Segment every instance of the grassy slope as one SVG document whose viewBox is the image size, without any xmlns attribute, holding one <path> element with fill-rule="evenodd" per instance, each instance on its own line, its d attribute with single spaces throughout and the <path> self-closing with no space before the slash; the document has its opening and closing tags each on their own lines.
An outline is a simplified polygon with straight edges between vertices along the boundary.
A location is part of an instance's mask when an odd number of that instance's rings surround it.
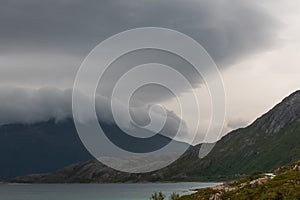
<svg viewBox="0 0 300 200">
<path fill-rule="evenodd" d="M 226 136 L 218 142 L 212 152 L 208 156 L 201 160 L 198 159 L 198 147 L 192 150 L 165 170 L 165 177 L 170 177 L 174 174 L 176 174 L 180 177 L 187 177 L 182 180 L 201 181 L 207 181 L 228 180 L 236 178 L 242 175 L 258 172 L 267 172 L 272 170 L 277 167 L 300 160 L 300 125 L 298 122 L 294 122 L 277 133 L 268 135 L 255 126 L 254 124 L 246 128 L 237 130 Z"/>
<path fill-rule="evenodd" d="M 296 91 L 274 107 L 268 112 L 259 118 L 248 127 L 236 130 L 223 137 L 215 146 L 208 156 L 200 160 L 198 158 L 198 153 L 199 147 L 194 149 L 185 155 L 171 166 L 167 168 L 169 174 L 179 174 L 179 177 L 187 177 L 192 180 L 195 179 L 206 180 L 226 180 L 235 178 L 256 172 L 266 172 L 280 166 L 300 160 L 300 91 Z"/>
<path fill-rule="evenodd" d="M 227 187 L 232 188 L 236 188 L 231 191 L 226 191 L 223 189 L 218 189 L 218 190 L 210 188 L 202 189 L 198 190 L 197 193 L 191 195 L 185 196 L 180 198 L 180 200 L 202 200 L 210 199 L 214 195 L 219 196 L 219 199 L 259 199 L 263 200 L 272 199 L 285 199 L 287 200 L 300 199 L 300 161 L 299 161 L 290 165 L 276 169 L 275 172 L 277 174 L 275 178 L 269 179 L 264 183 L 256 185 L 249 183 L 253 180 L 262 177 L 262 175 L 249 176 L 227 183 Z"/>
<path fill-rule="evenodd" d="M 213 163 L 204 170 L 205 174 L 213 176 L 215 174 L 233 175 L 238 174 L 248 174 L 259 171 L 268 171 L 274 169 L 274 168 L 300 159 L 300 124 L 295 123 L 277 133 L 269 136 L 264 133 L 262 133 L 254 126 L 240 130 L 231 137 L 220 142 L 220 144 L 216 146 L 214 151 L 207 157 L 207 161 Z M 197 173 L 201 174 L 201 170 Z"/>
</svg>

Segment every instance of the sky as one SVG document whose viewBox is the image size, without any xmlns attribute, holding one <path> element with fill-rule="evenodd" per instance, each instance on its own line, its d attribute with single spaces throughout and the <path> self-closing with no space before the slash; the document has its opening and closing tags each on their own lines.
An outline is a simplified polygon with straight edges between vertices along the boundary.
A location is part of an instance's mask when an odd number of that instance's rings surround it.
<svg viewBox="0 0 300 200">
<path fill-rule="evenodd" d="M 300 2 L 296 0 L 286 1 L 282 0 L 274 1 L 268 0 L 258 1 L 218 0 L 214 1 L 192 0 L 183 1 L 177 0 L 152 1 L 140 0 L 104 0 L 100 1 L 66 0 L 27 1 L 2 0 L 0 6 L 0 124 L 13 123 L 32 123 L 52 118 L 61 119 L 71 116 L 71 91 L 77 71 L 84 59 L 93 48 L 102 41 L 115 34 L 132 28 L 145 27 L 162 27 L 177 30 L 193 38 L 205 48 L 217 65 L 223 78 L 226 96 L 226 117 L 223 135 L 231 130 L 245 126 L 267 111 L 289 94 L 299 89 L 300 81 L 299 77 L 300 73 L 299 61 L 300 53 L 300 28 L 299 24 L 300 14 Z M 201 117 L 198 138 L 195 143 L 201 142 L 203 135 L 208 126 L 211 115 L 211 108 L 209 94 L 205 85 L 189 66 L 181 60 L 176 59 L 166 53 L 144 51 L 118 61 L 105 79 L 100 83 L 103 90 L 99 97 L 100 118 L 105 121 L 110 121 L 104 113 L 105 98 L 112 86 L 117 81 L 110 77 L 115 77 L 121 67 L 129 67 L 135 63 L 142 63 L 148 60 L 155 59 L 163 61 L 171 65 L 191 81 L 195 92 L 200 100 Z M 177 124 L 179 112 L 176 100 L 158 88 L 147 91 L 145 87 L 137 93 L 137 99 L 143 100 L 142 109 L 136 109 L 137 119 L 142 119 L 147 110 L 146 104 L 155 97 L 156 101 L 167 107 L 169 120 L 169 128 Z M 180 94 L 189 102 L 187 92 L 183 87 Z M 187 117 L 184 121 L 187 128 L 191 119 Z"/>
</svg>

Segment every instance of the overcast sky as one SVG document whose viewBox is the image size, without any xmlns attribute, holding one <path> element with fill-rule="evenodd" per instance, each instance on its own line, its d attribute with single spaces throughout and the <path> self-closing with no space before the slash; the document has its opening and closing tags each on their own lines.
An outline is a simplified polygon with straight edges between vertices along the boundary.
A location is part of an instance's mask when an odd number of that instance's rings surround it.
<svg viewBox="0 0 300 200">
<path fill-rule="evenodd" d="M 287 1 L 283 0 L 274 1 L 268 0 L 261 1 L 219 0 L 212 1 L 196 0 L 150 0 L 104 0 L 100 1 L 68 0 L 48 0 L 44 1 L 32 0 L 25 1 L 11 0 L 1 0 L 0 5 L 0 116 L 1 123 L 26 122 L 31 122 L 39 119 L 44 120 L 50 117 L 64 117 L 70 115 L 69 93 L 67 89 L 72 88 L 77 70 L 85 57 L 98 43 L 115 34 L 132 28 L 154 26 L 169 28 L 180 31 L 193 38 L 205 48 L 214 60 L 221 71 L 224 81 L 227 98 L 227 111 L 225 133 L 233 129 L 247 125 L 290 93 L 298 89 L 300 84 L 300 69 L 299 65 L 300 49 L 300 28 L 299 24 L 300 16 L 300 2 L 296 0 Z M 209 96 L 205 87 L 196 77 L 187 65 L 178 60 L 171 59 L 174 67 L 191 79 L 196 92 L 201 99 L 200 106 L 202 115 L 199 133 L 200 142 L 202 132 L 207 128 L 210 117 Z M 168 107 L 170 111 L 178 112 L 175 100 L 169 97 L 165 97 L 159 100 Z M 102 80 L 108 90 L 111 78 Z M 31 90 L 50 86 L 58 89 L 46 89 L 35 91 Z M 156 55 L 152 53 L 153 58 L 159 59 L 163 54 Z M 36 113 L 35 117 L 27 116 L 28 112 Z M 150 53 L 144 55 L 134 56 L 137 60 Z M 37 108 L 32 102 L 40 102 Z M 188 127 L 188 119 L 184 119 Z M 25 115 L 18 115 L 21 111 Z M 19 87 L 24 88 L 22 93 Z M 48 97 L 53 99 L 47 101 Z M 30 112 L 29 109 L 37 111 Z"/>
</svg>

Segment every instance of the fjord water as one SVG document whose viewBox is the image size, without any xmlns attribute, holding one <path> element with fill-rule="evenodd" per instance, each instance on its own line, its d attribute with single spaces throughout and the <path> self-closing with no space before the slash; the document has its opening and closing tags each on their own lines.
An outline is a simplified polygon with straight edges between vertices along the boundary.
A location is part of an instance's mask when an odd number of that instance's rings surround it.
<svg viewBox="0 0 300 200">
<path fill-rule="evenodd" d="M 190 183 L 158 183 L 136 184 L 15 184 L 5 185 L 7 184 L 0 185 L 0 199 L 11 200 L 87 200 L 85 199 L 92 200 L 148 200 L 151 195 L 155 192 L 161 191 L 165 194 L 168 195 L 174 192 L 181 194 L 186 194 L 190 193 L 192 189 L 202 188 L 217 185 L 218 183 Z"/>
</svg>

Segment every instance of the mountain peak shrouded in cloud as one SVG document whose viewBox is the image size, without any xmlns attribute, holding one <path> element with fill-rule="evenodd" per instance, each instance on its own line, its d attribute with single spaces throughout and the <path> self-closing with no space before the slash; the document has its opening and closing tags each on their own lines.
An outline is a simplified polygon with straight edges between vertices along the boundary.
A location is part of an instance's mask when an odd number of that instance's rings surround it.
<svg viewBox="0 0 300 200">
<path fill-rule="evenodd" d="M 277 20 L 263 7 L 256 2 L 242 1 L 218 0 L 214 1 L 194 0 L 183 1 L 179 0 L 154 1 L 141 0 L 91 1 L 87 2 L 83 0 L 69 1 L 48 0 L 41 2 L 34 0 L 23 2 L 13 0 L 0 2 L 0 22 L 1 26 L 0 39 L 0 86 L 19 86 L 31 88 L 41 88 L 51 86 L 59 88 L 73 88 L 76 73 L 84 59 L 93 48 L 101 42 L 113 35 L 133 28 L 150 27 L 162 27 L 179 31 L 191 37 L 204 47 L 221 70 L 225 71 L 233 64 L 238 62 L 249 56 L 270 48 L 278 43 L 278 34 L 281 27 Z M 14 99 L 8 107 L 0 108 L 8 116 L 0 116 L 0 123 L 23 122 L 32 123 L 38 120 L 46 120 L 52 117 L 58 120 L 71 116 L 71 91 L 65 90 L 57 91 L 48 87 L 47 92 L 54 95 L 43 94 L 45 103 L 41 103 L 43 98 L 37 98 L 42 92 L 46 93 L 45 89 L 34 91 L 24 91 L 19 94 L 13 94 L 8 92 Z M 162 52 L 148 50 L 143 52 L 134 52 L 134 56 L 127 55 L 116 61 L 104 77 L 100 82 L 102 89 L 100 99 L 106 100 L 108 90 L 110 91 L 122 69 L 129 69 L 136 64 L 142 64 L 148 61 L 165 64 L 175 69 L 189 80 L 195 89 L 199 89 L 203 84 L 202 78 L 184 61 Z M 146 101 L 153 98 L 153 93 L 157 94 L 155 99 L 170 105 L 170 96 L 165 91 L 159 90 L 149 91 L 149 88 L 142 88 L 136 95 Z M 169 113 L 170 124 L 178 124 L 179 119 L 171 110 L 178 114 L 178 111 L 172 108 Z M 107 122 L 111 121 L 111 115 L 99 115 L 99 118 Z M 206 117 L 203 121 L 210 121 L 209 110 L 201 115 Z M 178 84 L 176 86 L 182 94 L 187 90 Z M 100 108 L 106 110 L 106 103 L 98 103 Z M 19 95 L 25 95 L 27 99 L 22 99 Z M 173 130 L 176 125 L 170 125 L 169 128 Z M 188 127 L 191 120 L 185 120 Z M 245 116 L 245 120 L 249 121 L 250 116 Z M 0 96 L 9 103 L 8 98 Z M 39 100 L 29 101 L 31 97 Z M 34 109 L 27 113 L 28 108 Z M 144 116 L 142 111 L 138 116 Z M 19 107 L 23 104 L 29 106 Z M 17 106 L 14 110 L 13 103 Z M 234 112 L 233 116 L 239 117 Z M 198 52 L 187 52 L 196 54 Z M 142 107 L 146 107 L 145 103 Z M 255 112 L 251 117 L 255 116 Z"/>
<path fill-rule="evenodd" d="M 32 124 L 40 122 L 45 122 L 50 120 L 61 121 L 72 118 L 72 89 L 61 90 L 53 87 L 47 87 L 39 89 L 35 89 L 11 87 L 0 87 L 0 125 L 9 124 Z M 172 138 L 177 131 L 180 122 L 185 128 L 184 135 L 178 136 L 178 139 L 183 139 L 188 136 L 188 130 L 185 124 L 174 112 L 166 110 L 166 115 L 158 111 L 154 110 L 154 114 L 150 116 L 157 118 L 156 120 L 166 119 L 164 126 L 160 133 Z M 115 123 L 110 107 L 110 101 L 103 96 L 97 95 L 95 101 L 96 112 L 99 121 L 108 124 Z M 149 106 L 147 107 L 135 107 L 130 109 L 134 121 L 138 120 L 138 124 L 148 124 L 150 119 L 149 112 Z M 80 116 L 80 123 L 89 123 L 91 116 L 88 116 L 85 111 L 85 105 L 90 100 L 83 95 L 82 96 L 82 116 Z M 133 133 L 138 132 L 137 134 L 143 134 L 142 130 L 131 123 L 126 124 L 124 123 L 120 127 Z M 120 103 L 119 102 L 116 109 L 121 110 L 120 114 L 125 112 L 126 106 Z"/>
<path fill-rule="evenodd" d="M 47 121 L 51 119 L 55 119 L 57 121 L 72 117 L 71 106 L 72 90 L 60 90 L 56 88 L 51 87 L 47 87 L 39 89 L 34 89 L 11 87 L 0 87 L 0 124 L 11 124 L 13 123 L 30 124 L 38 122 Z"/>
<path fill-rule="evenodd" d="M 299 146 L 300 114 L 299 110 L 300 106 L 300 91 L 292 94 L 274 107 L 268 112 L 247 127 L 235 130 L 231 132 L 218 141 L 214 149 L 204 159 L 199 159 L 198 155 L 201 145 L 191 146 L 180 159 L 163 169 L 146 174 L 131 174 L 115 171 L 105 166 L 94 161 L 90 161 L 69 166 L 52 173 L 39 175 L 35 174 L 16 178 L 11 182 L 30 183 L 64 183 L 93 182 L 97 183 L 102 182 L 116 182 L 130 181 L 134 182 L 145 181 L 179 181 L 188 180 L 198 178 L 202 181 L 206 181 L 217 180 L 221 181 L 231 179 L 237 176 L 243 177 L 247 174 L 272 171 L 277 167 L 299 160 L 300 156 Z M 278 122 L 279 119 L 284 123 Z M 105 175 L 110 173 L 110 176 Z"/>
</svg>

